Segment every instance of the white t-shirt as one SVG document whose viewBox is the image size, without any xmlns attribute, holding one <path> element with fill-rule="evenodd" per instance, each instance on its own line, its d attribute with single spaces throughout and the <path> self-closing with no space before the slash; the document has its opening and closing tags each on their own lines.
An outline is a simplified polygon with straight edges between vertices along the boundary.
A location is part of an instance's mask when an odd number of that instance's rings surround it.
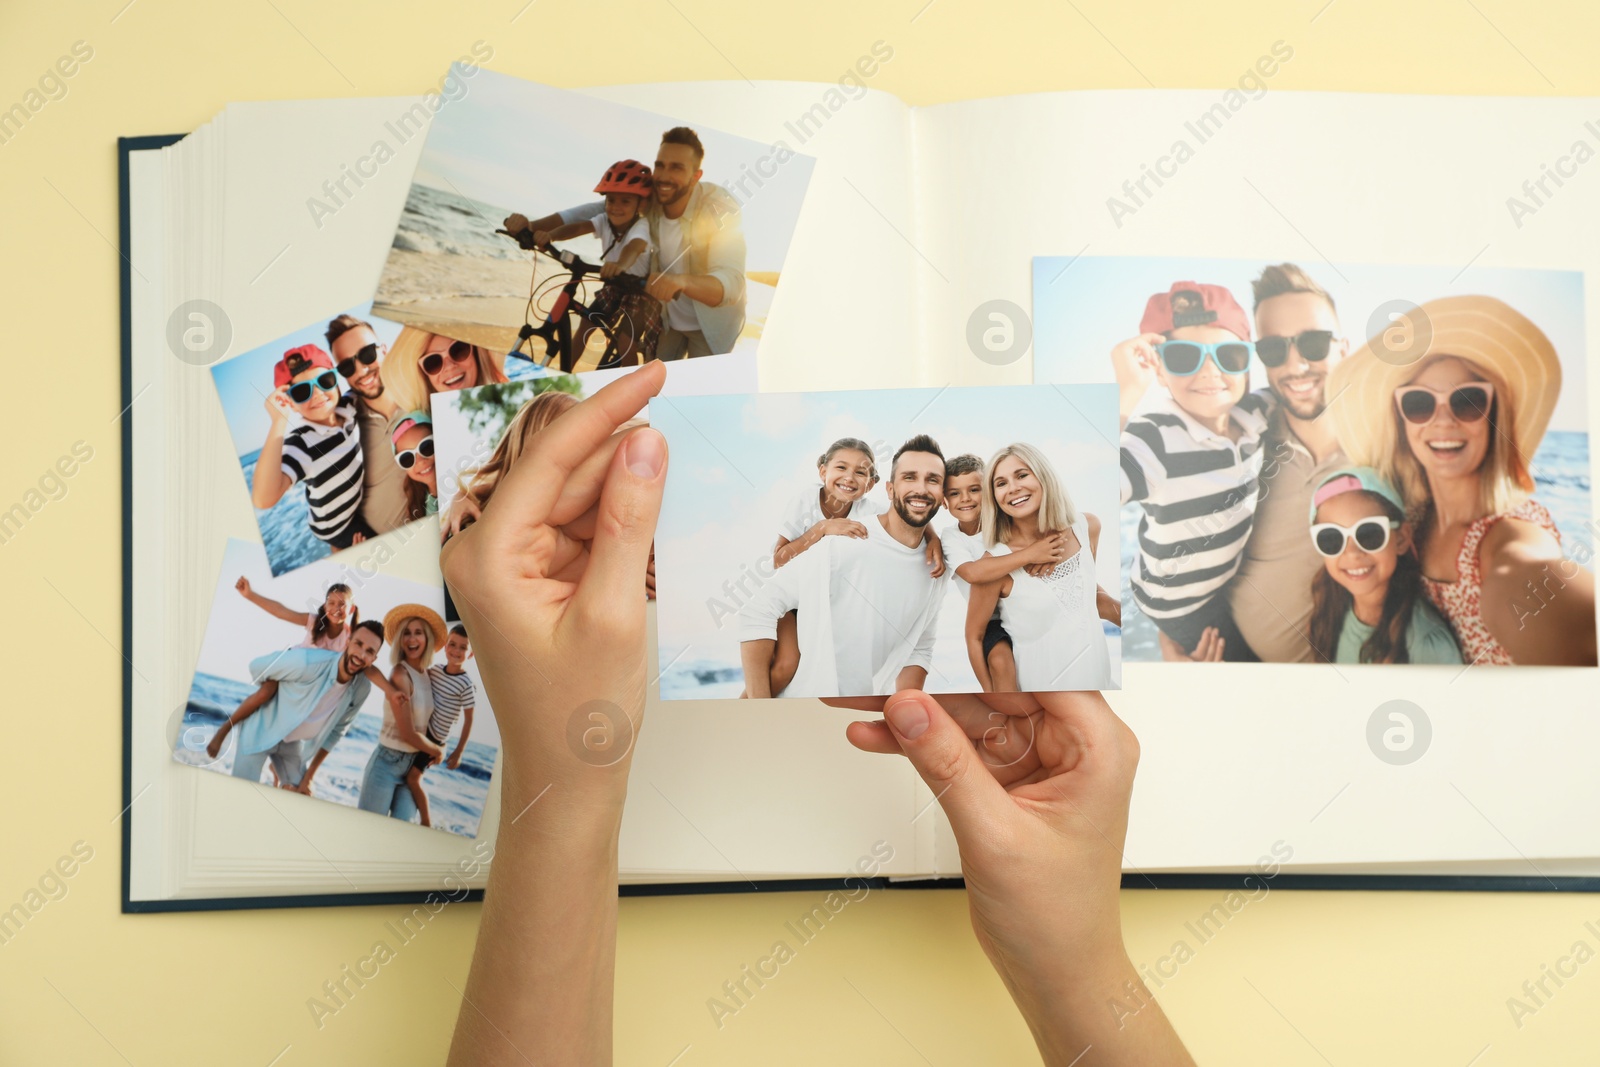
<svg viewBox="0 0 1600 1067">
<path fill-rule="evenodd" d="M 981 530 L 971 535 L 963 534 L 958 523 L 952 522 L 945 528 L 938 531 L 945 558 L 947 571 L 951 576 L 964 599 L 970 599 L 970 585 L 956 573 L 960 566 L 981 559 L 987 551 Z M 998 605 L 994 614 L 998 615 Z"/>
<path fill-rule="evenodd" d="M 336 682 L 330 687 L 308 717 L 285 737 L 286 742 L 315 738 L 330 717 L 336 705 L 342 701 L 349 684 Z"/>
<path fill-rule="evenodd" d="M 928 570 L 924 545 L 909 547 L 891 537 L 877 517 L 867 517 L 868 538 L 828 537 L 775 572 L 741 608 L 739 640 L 775 639 L 778 620 L 790 610 L 797 610 L 801 663 L 784 696 L 843 696 L 890 695 L 900 670 L 908 666 L 931 667 L 939 606 L 945 593 L 944 578 L 934 579 Z"/>
<path fill-rule="evenodd" d="M 670 219 L 663 216 L 656 221 L 659 246 L 657 259 L 660 272 L 668 274 L 684 274 L 689 272 L 686 261 L 688 248 L 684 240 L 681 219 Z M 667 325 L 679 332 L 699 332 L 701 328 L 692 300 L 685 294 L 681 292 L 666 304 Z"/>
<path fill-rule="evenodd" d="M 779 531 L 782 536 L 792 541 L 804 535 L 812 526 L 824 520 L 821 505 L 821 485 L 819 483 L 791 499 L 785 509 L 779 523 Z M 867 517 L 881 514 L 887 510 L 887 501 L 864 494 L 853 503 L 846 517 L 864 523 Z"/>
<path fill-rule="evenodd" d="M 590 220 L 604 251 L 602 263 L 618 262 L 624 249 L 636 239 L 644 240 L 647 248 L 624 273 L 640 277 L 647 277 L 649 270 L 650 233 L 648 222 L 642 215 L 635 219 L 621 239 L 617 240 L 607 214 L 601 213 Z"/>
</svg>

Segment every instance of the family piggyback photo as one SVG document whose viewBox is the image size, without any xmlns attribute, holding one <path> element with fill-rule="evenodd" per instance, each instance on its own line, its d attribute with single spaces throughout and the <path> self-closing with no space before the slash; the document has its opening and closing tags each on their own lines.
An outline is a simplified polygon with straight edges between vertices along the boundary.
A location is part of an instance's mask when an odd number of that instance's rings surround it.
<svg viewBox="0 0 1600 1067">
<path fill-rule="evenodd" d="M 883 696 L 903 688 L 972 693 L 1118 688 L 1121 606 L 1115 595 L 1117 531 L 1111 388 L 1103 385 L 1065 388 L 1003 387 L 661 398 L 651 403 L 650 419 L 675 449 L 655 548 L 662 698 Z"/>
</svg>

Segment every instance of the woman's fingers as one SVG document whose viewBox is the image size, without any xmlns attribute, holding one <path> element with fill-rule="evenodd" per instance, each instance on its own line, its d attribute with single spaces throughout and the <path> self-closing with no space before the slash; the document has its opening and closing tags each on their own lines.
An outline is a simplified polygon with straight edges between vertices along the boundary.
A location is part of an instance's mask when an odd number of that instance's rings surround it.
<svg viewBox="0 0 1600 1067">
<path fill-rule="evenodd" d="M 614 381 L 561 415 L 536 435 L 527 454 L 506 473 L 496 488 L 494 500 L 478 525 L 493 524 L 493 529 L 542 524 L 547 522 L 569 479 L 618 427 L 634 417 L 665 384 L 666 365 L 655 361 Z"/>
<path fill-rule="evenodd" d="M 614 457 L 600 497 L 595 530 L 584 575 L 578 589 L 575 606 L 579 619 L 611 622 L 636 616 L 641 628 L 643 624 L 644 602 L 638 595 L 639 584 L 648 566 L 662 499 L 667 462 L 667 443 L 659 431 L 645 427 L 629 433 Z"/>
<path fill-rule="evenodd" d="M 902 755 L 899 743 L 886 723 L 881 721 L 860 721 L 851 723 L 847 726 L 846 733 L 847 740 L 856 748 L 866 752 L 881 754 Z"/>
<path fill-rule="evenodd" d="M 934 699 L 918 691 L 904 691 L 891 698 L 885 707 L 885 719 L 900 747 L 939 802 L 959 839 L 978 841 L 987 826 L 991 828 L 1012 803 L 975 749 L 967 734 Z"/>
</svg>

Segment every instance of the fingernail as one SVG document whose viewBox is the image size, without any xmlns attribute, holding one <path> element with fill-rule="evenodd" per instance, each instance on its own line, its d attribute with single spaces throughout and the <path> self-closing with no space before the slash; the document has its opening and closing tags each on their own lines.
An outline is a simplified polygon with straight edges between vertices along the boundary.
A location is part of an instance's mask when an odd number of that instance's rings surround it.
<svg viewBox="0 0 1600 1067">
<path fill-rule="evenodd" d="M 664 463 L 666 455 L 665 441 L 660 432 L 649 428 L 644 428 L 628 436 L 625 445 L 625 462 L 630 472 L 643 479 L 653 479 L 658 475 Z"/>
<path fill-rule="evenodd" d="M 885 716 L 897 734 L 909 740 L 913 740 L 921 736 L 928 728 L 930 720 L 927 710 L 916 698 L 908 698 L 885 707 Z"/>
</svg>

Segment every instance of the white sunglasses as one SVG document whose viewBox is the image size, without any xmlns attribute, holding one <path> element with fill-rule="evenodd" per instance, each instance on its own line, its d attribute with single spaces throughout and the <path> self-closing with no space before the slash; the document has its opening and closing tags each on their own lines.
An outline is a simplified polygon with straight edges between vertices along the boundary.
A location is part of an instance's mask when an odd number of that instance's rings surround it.
<svg viewBox="0 0 1600 1067">
<path fill-rule="evenodd" d="M 1360 521 L 1350 528 L 1334 523 L 1321 523 L 1310 526 L 1311 539 L 1317 552 L 1327 558 L 1336 558 L 1343 554 L 1349 541 L 1353 541 L 1360 550 L 1370 553 L 1381 551 L 1389 543 L 1391 531 L 1399 528 L 1400 523 L 1396 520 L 1371 517 Z"/>
</svg>

